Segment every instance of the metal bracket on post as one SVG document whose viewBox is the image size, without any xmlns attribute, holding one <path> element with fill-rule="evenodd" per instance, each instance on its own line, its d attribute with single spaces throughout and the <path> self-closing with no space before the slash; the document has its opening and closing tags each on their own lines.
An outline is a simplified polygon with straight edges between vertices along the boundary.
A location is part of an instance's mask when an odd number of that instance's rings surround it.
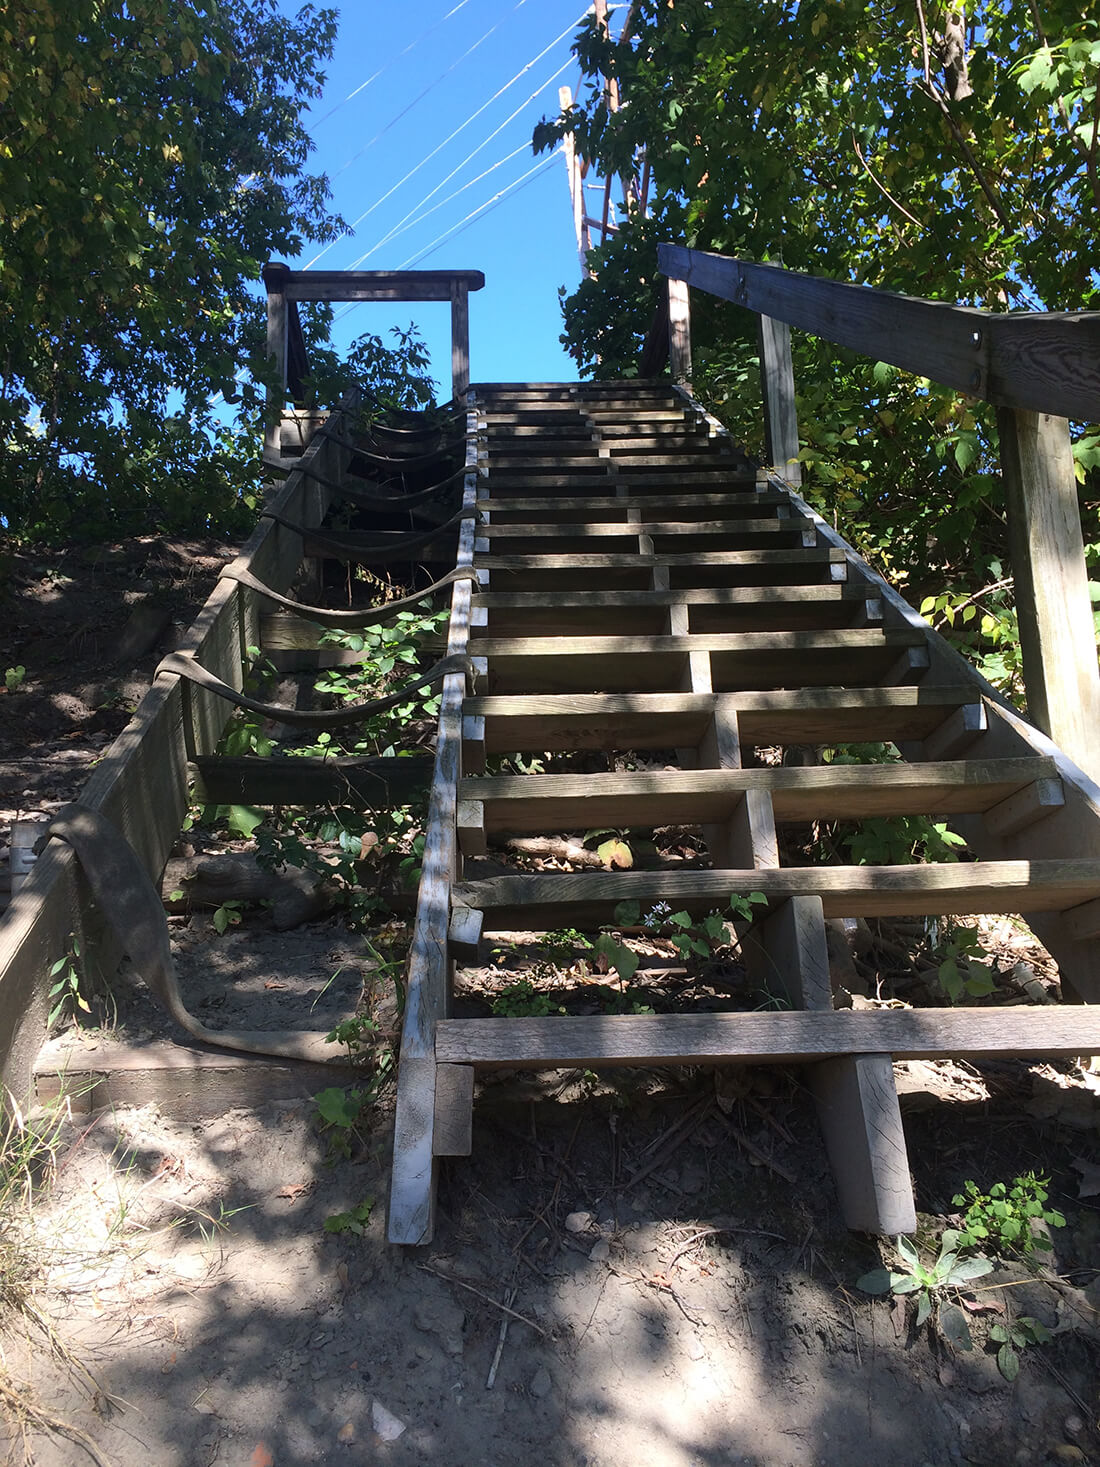
<svg viewBox="0 0 1100 1467">
<path fill-rule="evenodd" d="M 669 349 L 670 370 L 673 381 L 679 385 L 690 389 L 692 374 L 689 291 L 687 283 L 681 279 L 668 277 Z"/>
</svg>

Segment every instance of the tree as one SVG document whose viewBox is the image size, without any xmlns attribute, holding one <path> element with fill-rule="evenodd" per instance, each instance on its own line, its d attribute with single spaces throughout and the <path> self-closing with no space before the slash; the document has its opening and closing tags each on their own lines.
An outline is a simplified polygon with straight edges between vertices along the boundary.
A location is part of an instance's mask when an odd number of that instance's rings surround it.
<svg viewBox="0 0 1100 1467">
<path fill-rule="evenodd" d="M 2 510 L 9 532 L 32 536 L 192 528 L 237 506 L 248 476 L 238 431 L 215 418 L 210 399 L 220 393 L 246 417 L 258 409 L 257 393 L 236 375 L 261 348 L 261 306 L 254 285 L 266 257 L 297 253 L 304 240 L 331 239 L 343 226 L 326 208 L 327 181 L 304 171 L 310 144 L 301 116 L 307 101 L 319 93 L 335 32 L 335 12 L 308 6 L 287 18 L 268 0 L 13 0 L 0 11 L 0 288 L 0 421 L 6 450 Z"/>
<path fill-rule="evenodd" d="M 650 218 L 634 213 L 617 235 L 590 258 L 596 274 L 564 302 L 566 341 L 583 371 L 632 372 L 658 293 L 655 244 L 663 239 L 892 289 L 999 309 L 1079 309 L 1100 307 L 1100 279 L 1095 268 L 1100 176 L 1100 28 L 1091 8 L 1063 0 L 977 0 L 962 11 L 921 0 L 892 9 L 846 0 L 641 0 L 633 8 L 629 43 L 613 44 L 591 18 L 575 46 L 591 85 L 581 103 L 535 130 L 536 151 L 572 131 L 580 154 L 614 175 L 634 173 L 643 148 L 652 181 Z M 1011 675 L 1013 633 L 1004 528 L 992 417 L 986 407 L 795 333 L 796 375 L 808 493 L 878 565 L 918 596 L 935 595 L 940 618 L 964 617 L 993 674 Z M 752 447 L 761 447 L 751 318 L 744 311 L 709 300 L 693 321 L 696 388 Z M 1100 541 L 1095 510 L 1100 433 L 1082 429 L 1074 446 L 1085 491 L 1086 541 Z M 600 75 L 618 77 L 625 106 L 613 113 L 607 105 Z"/>
</svg>

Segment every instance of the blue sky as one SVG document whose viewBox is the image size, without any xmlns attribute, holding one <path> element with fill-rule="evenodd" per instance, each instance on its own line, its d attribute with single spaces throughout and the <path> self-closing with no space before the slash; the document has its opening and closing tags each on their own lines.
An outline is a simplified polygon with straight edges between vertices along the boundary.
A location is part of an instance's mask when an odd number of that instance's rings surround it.
<svg viewBox="0 0 1100 1467">
<path fill-rule="evenodd" d="M 558 287 L 574 289 L 580 277 L 564 159 L 531 154 L 532 127 L 544 115 L 557 115 L 559 86 L 579 87 L 579 69 L 569 47 L 584 11 L 584 0 L 425 0 L 424 5 L 345 4 L 324 97 L 313 106 L 310 122 L 316 149 L 311 164 L 331 178 L 334 207 L 356 230 L 323 252 L 311 248 L 291 266 L 341 269 L 464 268 L 483 270 L 487 286 L 471 298 L 471 372 L 474 380 L 574 380 L 577 372 L 558 341 L 561 329 Z M 449 306 L 423 303 L 403 306 L 360 305 L 343 313 L 333 330 L 340 347 L 365 330 L 386 334 L 388 326 L 416 321 L 432 352 L 433 370 L 449 396 Z"/>
</svg>

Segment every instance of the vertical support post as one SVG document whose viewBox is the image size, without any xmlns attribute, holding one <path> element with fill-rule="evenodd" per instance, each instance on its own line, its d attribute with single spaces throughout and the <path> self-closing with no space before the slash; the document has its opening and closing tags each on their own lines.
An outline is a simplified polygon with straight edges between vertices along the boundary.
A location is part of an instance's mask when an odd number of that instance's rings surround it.
<svg viewBox="0 0 1100 1467">
<path fill-rule="evenodd" d="M 563 150 L 567 171 L 579 260 L 585 278 L 590 276 L 587 261 L 590 243 L 584 198 L 582 165 L 576 154 L 575 143 L 572 134 L 566 133 L 563 139 Z M 572 93 L 570 87 L 562 86 L 559 90 L 559 106 L 562 113 L 567 112 L 572 105 Z"/>
<path fill-rule="evenodd" d="M 468 289 L 465 282 L 451 279 L 451 344 L 452 366 L 452 398 L 457 403 L 463 401 L 469 386 L 470 374 Z"/>
<path fill-rule="evenodd" d="M 670 277 L 667 281 L 669 314 L 669 354 L 671 375 L 674 382 L 689 389 L 692 375 L 689 288 L 685 281 Z"/>
<path fill-rule="evenodd" d="M 268 387 L 265 426 L 264 456 L 278 458 L 282 456 L 280 436 L 283 411 L 286 399 L 288 354 L 288 312 L 286 284 L 290 271 L 286 263 L 272 262 L 264 266 L 262 277 L 267 290 L 267 353 L 275 367 L 275 382 Z"/>
<path fill-rule="evenodd" d="M 788 482 L 796 486 L 801 485 L 801 472 L 798 459 L 799 439 L 794 393 L 795 389 L 791 347 L 790 328 L 786 323 L 761 315 L 758 319 L 758 339 L 764 415 L 766 455 L 768 460 Z"/>
<path fill-rule="evenodd" d="M 1000 453 L 1008 516 L 1011 556 L 1029 712 L 1033 721 L 1092 778 L 1100 781 L 1100 679 L 1068 422 L 1065 418 L 1023 410 L 997 408 Z"/>
</svg>

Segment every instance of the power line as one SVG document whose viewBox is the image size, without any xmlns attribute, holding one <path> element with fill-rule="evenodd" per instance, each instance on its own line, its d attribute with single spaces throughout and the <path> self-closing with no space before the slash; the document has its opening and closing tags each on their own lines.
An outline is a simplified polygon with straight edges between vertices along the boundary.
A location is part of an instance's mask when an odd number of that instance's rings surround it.
<svg viewBox="0 0 1100 1467">
<path fill-rule="evenodd" d="M 504 21 L 498 21 L 492 26 L 460 56 L 384 126 L 364 147 L 360 149 L 331 176 L 334 180 L 368 151 L 398 122 L 493 34 Z M 528 0 L 518 0 L 508 15 L 507 19 L 525 4 Z"/>
<path fill-rule="evenodd" d="M 431 25 L 401 51 L 390 58 L 369 77 L 315 122 L 308 129 L 311 134 L 338 111 L 343 106 L 367 88 L 394 64 L 405 56 L 465 6 L 470 0 L 459 0 L 440 20 Z"/>
<path fill-rule="evenodd" d="M 515 192 L 538 173 L 546 169 L 563 150 L 560 146 L 546 158 L 541 160 L 530 169 L 468 215 L 456 225 L 442 234 L 421 252 L 410 257 L 397 268 L 401 270 L 412 268 L 444 242 L 460 233 L 479 216 L 490 211 L 504 201 L 505 197 Z"/>
<path fill-rule="evenodd" d="M 369 250 L 357 259 L 350 268 L 355 268 L 384 245 L 438 209 L 443 204 L 437 204 L 423 214 L 417 213 L 495 137 L 502 131 L 571 64 L 571 56 L 552 76 L 535 91 L 510 115 L 454 168 L 410 211 Z M 530 146 L 530 141 L 526 141 L 500 162 L 506 162 Z M 471 185 L 467 184 L 446 197 L 444 203 L 455 197 Z M 476 182 L 494 169 L 490 168 L 471 182 Z"/>
<path fill-rule="evenodd" d="M 353 233 L 362 222 L 508 90 L 571 31 L 584 17 L 586 11 L 558 35 L 483 104 L 385 193 L 352 221 L 348 232 Z M 389 239 L 484 147 L 496 136 L 571 63 L 571 56 L 557 72 L 532 93 L 510 116 L 491 133 L 454 169 L 432 190 L 381 240 L 348 268 L 354 268 Z M 339 240 L 334 240 L 317 253 L 304 268 L 309 268 L 335 247 Z"/>
</svg>

